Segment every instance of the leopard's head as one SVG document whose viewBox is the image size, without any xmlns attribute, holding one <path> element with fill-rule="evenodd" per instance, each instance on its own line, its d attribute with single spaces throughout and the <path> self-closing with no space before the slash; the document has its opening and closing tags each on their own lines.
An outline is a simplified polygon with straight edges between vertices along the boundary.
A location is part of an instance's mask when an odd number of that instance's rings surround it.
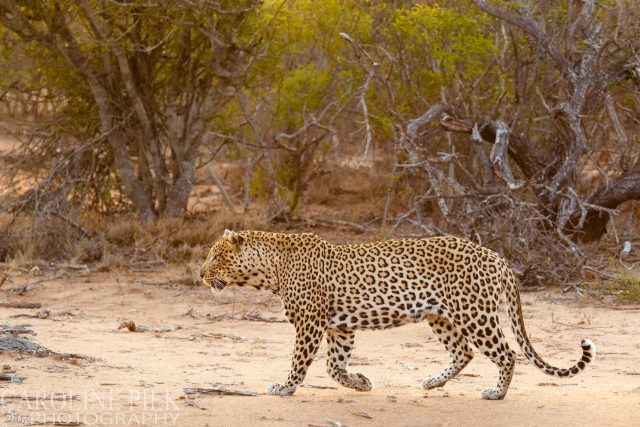
<svg viewBox="0 0 640 427">
<path fill-rule="evenodd" d="M 227 286 L 236 285 L 242 286 L 246 283 L 247 279 L 243 273 L 246 261 L 243 252 L 243 247 L 245 243 L 245 237 L 240 234 L 229 230 L 225 230 L 224 235 L 215 242 L 211 248 L 206 259 L 202 265 L 200 270 L 200 274 L 205 284 L 216 289 L 223 289 Z"/>
</svg>

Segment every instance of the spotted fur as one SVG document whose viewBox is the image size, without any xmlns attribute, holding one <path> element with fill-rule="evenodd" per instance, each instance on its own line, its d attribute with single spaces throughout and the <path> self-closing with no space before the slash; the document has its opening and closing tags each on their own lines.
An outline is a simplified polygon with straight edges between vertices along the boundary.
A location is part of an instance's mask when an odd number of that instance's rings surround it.
<svg viewBox="0 0 640 427">
<path fill-rule="evenodd" d="M 525 330 L 516 278 L 505 260 L 493 251 L 465 240 L 453 237 L 438 237 L 410 240 L 391 240 L 364 244 L 334 245 L 312 234 L 283 234 L 253 231 L 227 232 L 214 244 L 201 270 L 204 283 L 219 289 L 233 285 L 270 290 L 281 298 L 287 319 L 295 326 L 296 333 L 291 370 L 286 383 L 269 386 L 268 393 L 276 395 L 291 395 L 301 383 L 325 335 L 328 343 L 327 371 L 334 380 L 346 387 L 361 391 L 372 390 L 371 380 L 359 373 L 351 373 L 346 369 L 354 343 L 355 330 L 390 328 L 413 322 L 427 321 L 452 358 L 441 373 L 422 382 L 424 389 L 440 387 L 459 373 L 474 358 L 473 346 L 493 361 L 499 368 L 499 379 L 496 387 L 483 390 L 481 396 L 486 399 L 501 399 L 505 397 L 514 372 L 516 353 L 510 349 L 499 324 L 498 307 L 502 293 L 506 295 L 508 313 L 517 342 L 530 362 L 547 374 L 560 377 L 571 377 L 582 371 L 595 358 L 595 345 L 589 340 L 582 340 L 582 357 L 572 368 L 560 369 L 547 364 L 533 349 Z"/>
</svg>

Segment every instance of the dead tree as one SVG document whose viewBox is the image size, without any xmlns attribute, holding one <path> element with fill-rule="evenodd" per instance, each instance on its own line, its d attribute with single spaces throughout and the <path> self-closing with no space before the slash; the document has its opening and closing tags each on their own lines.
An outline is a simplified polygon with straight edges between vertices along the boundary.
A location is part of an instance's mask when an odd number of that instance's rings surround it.
<svg viewBox="0 0 640 427">
<path fill-rule="evenodd" d="M 413 200 L 404 201 L 408 208 L 391 220 L 389 234 L 421 235 L 447 232 L 462 235 L 498 250 L 507 256 L 528 281 L 538 281 L 543 277 L 561 280 L 574 275 L 587 261 L 576 242 L 598 240 L 606 231 L 606 225 L 620 204 L 640 197 L 640 175 L 637 110 L 624 106 L 625 97 L 637 96 L 640 81 L 639 28 L 630 25 L 634 10 L 624 2 L 608 5 L 592 1 L 568 2 L 562 19 L 558 18 L 557 2 L 546 1 L 506 3 L 473 0 L 477 8 L 495 18 L 496 45 L 499 52 L 476 81 L 456 88 L 442 87 L 440 98 L 411 118 L 397 108 L 397 96 L 389 76 L 395 69 L 407 69 L 400 54 L 394 58 L 386 49 L 366 49 L 348 37 L 365 75 L 373 75 L 378 91 L 386 94 L 387 114 L 391 116 L 394 148 L 399 152 L 392 174 L 396 180 L 402 179 L 405 195 L 411 187 Z M 513 93 L 503 92 L 490 106 L 472 100 L 484 98 L 477 93 L 479 85 L 495 69 L 509 74 Z M 585 181 L 585 170 L 596 170 L 596 180 Z M 432 60 L 432 72 L 438 72 L 437 64 Z"/>
<path fill-rule="evenodd" d="M 625 201 L 638 199 L 640 195 L 640 164 L 635 151 L 630 151 L 634 161 L 624 170 L 616 170 L 616 165 L 607 165 L 608 171 L 600 169 L 605 183 L 586 194 L 578 194 L 577 188 L 580 170 L 603 144 L 608 146 L 613 132 L 617 134 L 619 143 L 629 143 L 618 115 L 611 93 L 619 86 L 629 84 L 638 86 L 640 63 L 633 53 L 638 42 L 623 34 L 609 22 L 603 22 L 599 15 L 618 16 L 617 26 L 623 26 L 624 6 L 620 5 L 618 11 L 605 10 L 593 0 L 584 1 L 580 10 L 567 12 L 567 20 L 556 33 L 552 34 L 545 24 L 545 2 L 537 2 L 539 19 L 526 1 L 521 3 L 516 13 L 483 0 L 473 0 L 477 7 L 508 25 L 510 29 L 523 33 L 529 38 L 535 59 L 551 67 L 557 80 L 554 84 L 555 93 L 551 93 L 543 82 L 550 77 L 543 77 L 541 85 L 531 81 L 519 81 L 517 87 L 520 103 L 528 102 L 525 96 L 537 94 L 548 120 L 556 131 L 550 144 L 509 131 L 508 152 L 510 158 L 519 168 L 526 179 L 534 182 L 540 207 L 561 232 L 569 233 L 584 241 L 598 240 L 606 231 L 606 225 L 615 209 Z M 490 119 L 479 125 L 479 134 L 484 141 L 498 144 L 506 125 L 497 120 Z M 467 120 L 446 116 L 441 119 L 442 128 L 452 131 L 472 133 L 474 124 Z M 606 127 L 594 122 L 603 117 L 602 111 L 606 111 L 612 126 Z M 526 67 L 524 60 L 515 56 L 514 65 L 518 68 Z M 521 127 L 518 117 L 506 117 L 516 127 Z M 516 53 L 518 48 L 514 40 L 513 49 Z M 514 112 L 522 108 L 517 104 Z"/>
</svg>

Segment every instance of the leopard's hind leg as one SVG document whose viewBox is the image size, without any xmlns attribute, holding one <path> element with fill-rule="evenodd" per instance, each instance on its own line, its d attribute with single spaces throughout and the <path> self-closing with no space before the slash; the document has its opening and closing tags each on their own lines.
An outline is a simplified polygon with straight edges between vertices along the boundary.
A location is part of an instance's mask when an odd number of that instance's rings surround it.
<svg viewBox="0 0 640 427">
<path fill-rule="evenodd" d="M 373 386 L 371 381 L 365 376 L 359 373 L 349 373 L 346 369 L 354 343 L 355 331 L 348 329 L 329 329 L 325 332 L 328 345 L 327 371 L 332 378 L 343 386 L 354 389 L 358 391 L 370 391 Z"/>
<path fill-rule="evenodd" d="M 476 348 L 493 361 L 499 367 L 499 379 L 496 388 L 488 388 L 481 391 L 481 397 L 484 399 L 494 400 L 503 399 L 506 395 L 514 373 L 516 358 L 516 353 L 510 349 L 500 326 L 497 313 L 485 315 L 480 315 L 479 322 L 480 327 L 474 330 L 472 341 Z"/>
<path fill-rule="evenodd" d="M 427 319 L 434 332 L 440 341 L 446 348 L 451 356 L 451 360 L 441 373 L 434 377 L 425 379 L 422 383 L 422 387 L 427 390 L 443 386 L 448 381 L 457 375 L 474 357 L 474 352 L 466 338 L 460 333 L 454 324 L 442 316 L 432 316 Z"/>
</svg>

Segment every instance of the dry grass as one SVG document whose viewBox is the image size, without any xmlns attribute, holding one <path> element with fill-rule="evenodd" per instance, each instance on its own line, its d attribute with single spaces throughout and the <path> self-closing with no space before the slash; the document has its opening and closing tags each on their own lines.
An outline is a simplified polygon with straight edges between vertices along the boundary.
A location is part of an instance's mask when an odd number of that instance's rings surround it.
<svg viewBox="0 0 640 427">
<path fill-rule="evenodd" d="M 32 265 L 34 260 L 69 259 L 72 255 L 72 248 L 78 236 L 68 230 L 68 225 L 55 220 L 45 221 L 35 221 L 32 217 L 24 215 L 14 218 L 8 215 L 1 215 L 0 221 L 0 261 L 8 261 L 16 268 Z"/>
<path fill-rule="evenodd" d="M 266 223 L 259 216 L 247 215 L 235 215 L 222 211 L 184 218 L 165 218 L 149 224 L 142 224 L 135 216 L 103 217 L 93 214 L 86 214 L 80 220 L 80 224 L 87 234 L 63 222 L 35 224 L 30 216 L 20 216 L 14 219 L 8 216 L 0 217 L 0 262 L 4 261 L 13 269 L 25 268 L 48 261 L 68 261 L 94 264 L 98 270 L 117 271 L 158 261 L 185 263 L 193 273 L 196 264 L 200 262 L 213 242 L 226 229 L 266 229 Z"/>
<path fill-rule="evenodd" d="M 637 273 L 629 272 L 624 272 L 617 277 L 610 279 L 593 281 L 587 285 L 585 290 L 588 299 L 592 299 L 601 302 L 612 302 L 618 304 L 640 304 L 640 278 Z"/>
</svg>

